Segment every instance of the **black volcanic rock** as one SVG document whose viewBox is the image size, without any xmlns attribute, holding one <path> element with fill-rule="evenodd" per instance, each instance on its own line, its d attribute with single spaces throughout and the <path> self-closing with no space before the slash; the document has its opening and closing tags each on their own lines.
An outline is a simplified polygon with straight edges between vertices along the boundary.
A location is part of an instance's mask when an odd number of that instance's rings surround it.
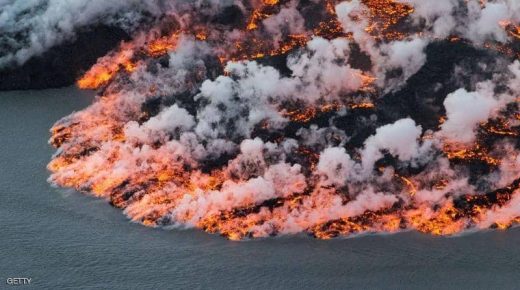
<svg viewBox="0 0 520 290">
<path fill-rule="evenodd" d="M 439 118 L 444 112 L 443 102 L 447 95 L 462 87 L 471 90 L 476 82 L 488 79 L 492 76 L 493 71 L 486 71 L 481 68 L 480 63 L 494 64 L 501 58 L 497 55 L 485 50 L 479 49 L 469 44 L 462 42 L 439 41 L 428 45 L 426 49 L 427 61 L 415 75 L 411 76 L 400 90 L 386 95 L 377 102 L 378 118 L 383 123 L 390 123 L 402 118 L 410 117 L 425 129 L 435 129 L 439 124 Z M 465 73 L 454 78 L 455 68 L 460 67 Z"/>
<path fill-rule="evenodd" d="M 62 87 L 72 85 L 83 72 L 87 70 L 95 63 L 97 59 L 116 47 L 123 40 L 129 40 L 129 35 L 119 28 L 104 26 L 96 26 L 79 32 L 74 41 L 58 45 L 44 53 L 40 56 L 34 57 L 21 66 L 15 66 L 9 67 L 0 71 L 0 90 L 14 90 L 41 89 Z"/>
<path fill-rule="evenodd" d="M 246 18 L 242 11 L 238 6 L 234 5 L 224 8 L 222 12 L 218 14 L 213 18 L 213 22 L 216 23 L 223 25 L 229 25 L 235 27 L 236 27 L 240 26 L 244 24 L 246 20 Z"/>
</svg>

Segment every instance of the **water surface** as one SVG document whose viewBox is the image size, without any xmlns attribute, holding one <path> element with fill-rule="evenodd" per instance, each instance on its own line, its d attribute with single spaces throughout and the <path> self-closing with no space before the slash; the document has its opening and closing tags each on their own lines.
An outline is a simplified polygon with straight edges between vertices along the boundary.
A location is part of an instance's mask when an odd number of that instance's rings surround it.
<svg viewBox="0 0 520 290">
<path fill-rule="evenodd" d="M 194 230 L 169 230 L 151 229 L 128 221 L 120 210 L 110 207 L 107 202 L 64 189 L 53 188 L 46 181 L 49 174 L 45 168 L 54 150 L 46 143 L 49 137 L 48 130 L 56 120 L 91 103 L 93 94 L 69 88 L 57 90 L 0 93 L 0 289 L 4 289 L 6 277 L 32 277 L 32 288 L 63 289 L 167 289 L 311 289 L 320 288 L 367 289 L 378 288 L 401 289 L 520 289 L 520 229 L 505 231 L 486 231 L 454 238 L 434 237 L 411 232 L 394 235 L 382 235 L 324 241 L 316 240 L 306 236 L 284 237 L 243 242 L 230 242 L 216 235 L 210 235 Z"/>
</svg>

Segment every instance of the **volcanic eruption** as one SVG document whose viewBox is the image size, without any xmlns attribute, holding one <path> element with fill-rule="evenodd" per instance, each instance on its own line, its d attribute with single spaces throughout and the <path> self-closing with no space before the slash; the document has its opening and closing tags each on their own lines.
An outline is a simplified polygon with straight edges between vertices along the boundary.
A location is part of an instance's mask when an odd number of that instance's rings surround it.
<svg viewBox="0 0 520 290">
<path fill-rule="evenodd" d="M 306 233 L 321 239 L 365 233 L 394 232 L 413 230 L 438 236 L 489 228 L 505 229 L 520 223 L 520 61 L 520 3 L 515 0 L 436 0 L 287 0 L 171 1 L 149 1 L 132 27 L 130 37 L 104 56 L 77 80 L 78 87 L 99 92 L 92 105 L 61 119 L 52 127 L 50 143 L 58 149 L 48 166 L 51 184 L 73 188 L 108 200 L 133 220 L 152 227 L 196 228 L 234 240 L 290 234 Z M 128 15 L 136 4 L 131 1 L 124 7 L 115 7 Z M 11 60 L 22 54 L 12 53 Z"/>
</svg>

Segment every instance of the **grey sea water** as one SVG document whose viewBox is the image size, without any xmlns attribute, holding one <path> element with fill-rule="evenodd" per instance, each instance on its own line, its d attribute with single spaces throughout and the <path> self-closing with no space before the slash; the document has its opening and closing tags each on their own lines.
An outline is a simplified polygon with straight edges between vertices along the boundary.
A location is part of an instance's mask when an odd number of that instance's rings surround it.
<svg viewBox="0 0 520 290">
<path fill-rule="evenodd" d="M 520 289 L 520 229 L 505 231 L 488 231 L 450 238 L 429 236 L 411 232 L 393 235 L 376 235 L 326 241 L 315 240 L 304 235 L 242 242 L 230 242 L 216 235 L 210 235 L 194 230 L 169 230 L 151 229 L 129 222 L 120 211 L 109 206 L 107 202 L 64 189 L 53 188 L 46 181 L 48 173 L 45 167 L 53 152 L 47 142 L 49 135 L 48 130 L 56 120 L 91 103 L 93 94 L 70 88 L 55 90 L 0 93 L 0 289 L 278 289 Z M 32 277 L 31 286 L 8 286 L 5 280 L 10 277 Z"/>
</svg>

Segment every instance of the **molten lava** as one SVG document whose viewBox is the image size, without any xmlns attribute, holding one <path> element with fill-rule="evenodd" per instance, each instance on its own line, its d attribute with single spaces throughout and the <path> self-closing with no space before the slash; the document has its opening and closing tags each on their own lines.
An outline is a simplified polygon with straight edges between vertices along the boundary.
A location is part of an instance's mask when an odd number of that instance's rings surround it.
<svg viewBox="0 0 520 290">
<path fill-rule="evenodd" d="M 480 66 L 486 79 L 475 73 L 460 81 L 468 63 L 444 72 L 435 67 L 424 69 L 435 77 L 421 80 L 420 68 L 429 61 L 425 43 L 444 42 L 425 28 L 429 21 L 413 21 L 417 11 L 413 5 L 391 0 L 333 1 L 247 1 L 226 12 L 238 21 L 223 21 L 213 10 L 181 9 L 144 26 L 135 37 L 104 57 L 77 81 L 81 89 L 99 89 L 99 96 L 92 105 L 57 122 L 51 130 L 50 144 L 58 149 L 48 167 L 52 174 L 50 181 L 107 199 L 132 219 L 148 226 L 171 226 L 194 227 L 235 240 L 304 232 L 321 239 L 365 233 L 413 230 L 434 235 L 450 235 L 476 228 L 505 229 L 520 223 L 520 159 L 518 99 L 520 88 L 520 64 L 509 58 L 520 53 L 514 43 L 520 38 L 518 28 L 508 18 L 499 23 L 511 39 L 506 43 L 485 39 L 480 45 L 454 32 L 444 41 L 483 54 L 487 52 L 502 61 Z M 447 84 L 438 83 L 417 93 L 409 88 L 410 84 L 440 82 L 440 75 L 456 73 Z M 461 105 L 445 96 L 466 82 L 470 84 L 457 92 L 472 101 Z M 432 57 L 442 58 L 451 52 L 434 52 Z M 403 88 L 411 91 L 398 98 L 394 96 Z"/>
</svg>

